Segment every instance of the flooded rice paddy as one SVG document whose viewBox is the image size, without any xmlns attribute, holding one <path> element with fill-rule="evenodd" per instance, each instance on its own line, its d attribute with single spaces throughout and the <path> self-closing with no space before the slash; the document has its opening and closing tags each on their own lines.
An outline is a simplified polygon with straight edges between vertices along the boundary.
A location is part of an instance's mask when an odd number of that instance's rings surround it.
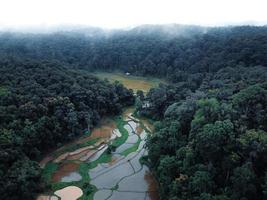
<svg viewBox="0 0 267 200">
<path fill-rule="evenodd" d="M 70 143 L 66 147 L 66 151 L 62 148 L 56 152 L 56 156 L 49 156 L 39 163 L 44 167 L 44 171 L 49 171 L 51 178 L 50 180 L 55 189 L 50 192 L 50 196 L 39 196 L 38 200 L 54 199 L 69 200 L 83 199 L 106 200 L 150 200 L 154 200 L 158 199 L 157 190 L 157 183 L 147 166 L 141 164 L 140 159 L 148 153 L 144 147 L 148 133 L 146 130 L 151 130 L 151 128 L 132 116 L 131 111 L 127 110 L 120 119 L 119 123 L 112 120 L 108 120 L 92 131 L 91 135 L 74 142 L 72 145 L 80 144 L 79 148 L 73 149 Z M 92 140 L 96 140 L 93 144 L 83 145 Z M 52 171 L 48 166 L 49 165 L 55 166 Z M 117 148 L 109 150 L 112 145 Z M 88 187 L 92 188 L 88 194 Z"/>
<path fill-rule="evenodd" d="M 52 181 L 55 182 L 63 181 L 65 180 L 65 182 L 72 182 L 70 181 L 66 181 L 66 180 L 70 180 L 73 173 L 78 169 L 79 165 L 80 164 L 74 163 L 62 163 L 59 167 L 57 171 L 52 175 Z M 76 174 L 76 178 L 75 180 L 77 181 L 81 179 L 79 174 Z"/>
</svg>

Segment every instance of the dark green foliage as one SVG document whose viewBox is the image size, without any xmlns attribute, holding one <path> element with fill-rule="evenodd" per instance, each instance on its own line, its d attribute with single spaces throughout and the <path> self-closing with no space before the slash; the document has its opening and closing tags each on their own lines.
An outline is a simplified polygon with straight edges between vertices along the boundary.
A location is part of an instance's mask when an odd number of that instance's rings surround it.
<svg viewBox="0 0 267 200">
<path fill-rule="evenodd" d="M 267 103 L 267 90 L 263 88 L 258 85 L 253 85 L 243 90 L 237 94 L 233 96 L 233 104 L 234 108 L 238 111 L 238 115 L 244 120 L 247 127 L 249 129 L 255 128 L 256 129 L 266 129 L 267 127 L 266 120 L 267 122 L 267 109 L 266 111 Z"/>
<path fill-rule="evenodd" d="M 163 117 L 164 113 L 168 106 L 180 100 L 185 99 L 186 95 L 191 92 L 190 91 L 186 86 L 185 84 L 179 85 L 181 84 L 173 85 L 166 85 L 160 84 L 158 88 L 152 88 L 148 93 L 146 97 L 143 101 L 144 102 L 142 106 L 137 107 L 137 110 L 140 115 L 153 117 L 155 119 L 159 119 Z"/>
<path fill-rule="evenodd" d="M 33 199 L 37 196 L 37 192 L 41 192 L 41 180 L 40 176 L 41 170 L 37 162 L 32 161 L 27 158 L 18 158 L 20 159 L 16 161 L 12 163 L 12 164 L 3 175 L 4 177 L 5 182 L 1 182 L 1 199 L 6 199 L 15 200 L 20 198 L 23 199 Z M 2 175 L 1 178 L 3 178 Z M 22 156 L 24 155 L 19 155 Z"/>
<path fill-rule="evenodd" d="M 0 187 L 1 199 L 34 199 L 37 193 L 41 192 L 43 185 L 40 175 L 41 171 L 38 164 L 32 160 L 40 160 L 42 155 L 53 148 L 61 146 L 64 143 L 86 132 L 96 125 L 100 118 L 106 115 L 114 115 L 120 113 L 124 106 L 132 105 L 134 102 L 133 92 L 128 90 L 119 83 L 111 84 L 107 82 L 101 81 L 85 72 L 74 70 L 70 70 L 56 63 L 27 60 L 22 60 L 14 59 L 4 59 L 0 61 L 0 155 Z"/>
<path fill-rule="evenodd" d="M 267 97 L 267 27 L 228 27 L 224 28 L 176 27 L 175 31 L 182 30 L 182 34 L 168 34 L 160 26 L 150 27 L 139 27 L 130 31 L 112 32 L 109 36 L 98 30 L 97 35 L 89 36 L 84 32 L 74 33 L 59 33 L 38 35 L 1 33 L 0 38 L 0 192 L 2 199 L 32 199 L 44 186 L 40 176 L 40 170 L 35 160 L 39 160 L 45 152 L 64 143 L 89 130 L 97 123 L 102 116 L 119 113 L 123 107 L 134 104 L 133 92 L 128 90 L 118 83 L 110 84 L 88 75 L 88 71 L 100 70 L 107 71 L 116 70 L 138 75 L 163 77 L 173 84 L 167 85 L 162 84 L 157 88 L 151 89 L 146 96 L 138 90 L 136 103 L 137 113 L 160 121 L 155 124 L 155 133 L 149 136 L 147 143 L 148 153 L 146 161 L 150 166 L 159 181 L 161 199 L 182 200 L 262 200 L 267 198 L 267 132 L 267 111 L 266 107 Z M 115 142 L 120 143 L 127 139 L 127 133 Z M 85 185 L 89 194 L 94 189 Z M 118 123 L 122 132 L 124 133 L 123 123 Z M 110 155 L 105 154 L 103 159 L 110 159 Z M 57 166 L 51 166 L 46 170 L 53 170 Z M 110 145 L 109 152 L 114 149 Z"/>
<path fill-rule="evenodd" d="M 267 144 L 267 134 L 266 121 L 267 113 L 266 102 L 267 70 L 260 67 L 255 67 L 251 68 L 236 68 L 233 72 L 232 68 L 223 69 L 213 74 L 207 75 L 197 91 L 189 93 L 185 98 L 179 98 L 166 109 L 163 117 L 160 117 L 161 121 L 155 124 L 155 133 L 148 138 L 147 146 L 148 150 L 148 161 L 158 180 L 160 185 L 160 192 L 162 199 L 197 200 L 201 199 L 206 200 L 231 200 L 262 200 L 266 198 Z M 146 98 L 142 104 L 156 104 L 153 99 Z M 152 114 L 157 111 L 151 112 L 150 107 L 144 109 L 143 113 L 147 113 Z M 161 105 L 170 103 L 163 96 Z"/>
<path fill-rule="evenodd" d="M 240 167 L 235 168 L 233 172 L 233 174 L 231 178 L 231 181 L 233 185 L 233 193 L 232 198 L 235 199 L 256 199 L 254 198 L 258 196 L 258 198 L 261 197 L 257 195 L 257 179 L 255 174 L 253 170 L 248 164 L 245 165 Z"/>
<path fill-rule="evenodd" d="M 266 197 L 267 199 L 267 172 L 264 179 L 264 182 L 262 186 L 265 199 Z"/>
<path fill-rule="evenodd" d="M 116 146 L 115 146 L 111 144 L 109 144 L 107 149 L 107 153 L 110 154 L 116 150 Z"/>
<path fill-rule="evenodd" d="M 267 65 L 267 49 L 266 45 L 267 37 L 267 27 L 252 27 L 248 26 L 216 28 L 206 28 L 190 26 L 180 26 L 178 25 L 169 31 L 174 34 L 168 34 L 169 27 L 160 26 L 156 27 L 150 26 L 144 27 L 140 27 L 127 31 L 119 31 L 110 33 L 107 38 L 105 33 L 92 34 L 85 31 L 76 33 L 64 32 L 56 33 L 49 35 L 39 35 L 13 34 L 3 33 L 0 37 L 0 55 L 8 56 L 15 54 L 19 56 L 49 60 L 56 60 L 64 64 L 91 70 L 103 70 L 107 71 L 118 70 L 134 74 L 159 76 L 166 77 L 170 80 L 177 82 L 185 81 L 190 78 L 190 88 L 195 88 L 201 80 L 203 72 L 214 72 L 226 67 Z M 165 34 L 162 30 L 166 30 Z M 194 72 L 194 76 L 190 75 Z"/>
<path fill-rule="evenodd" d="M 196 149 L 202 158 L 203 160 L 216 162 L 219 159 L 224 155 L 226 154 L 225 149 L 229 149 L 228 144 L 229 146 L 233 145 L 234 140 L 233 125 L 230 120 L 226 120 L 224 121 L 217 121 L 213 124 L 206 124 L 203 128 L 203 130 L 198 133 L 195 137 L 195 139 L 194 144 Z"/>
</svg>

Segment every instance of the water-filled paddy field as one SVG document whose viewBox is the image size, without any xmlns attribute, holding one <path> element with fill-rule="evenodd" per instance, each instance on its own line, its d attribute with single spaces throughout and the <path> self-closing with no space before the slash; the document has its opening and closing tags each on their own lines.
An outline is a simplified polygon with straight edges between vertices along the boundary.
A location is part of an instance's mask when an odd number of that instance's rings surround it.
<svg viewBox="0 0 267 200">
<path fill-rule="evenodd" d="M 132 110 L 128 109 L 122 115 L 112 119 L 104 119 L 97 128 L 95 128 L 89 136 L 83 137 L 57 150 L 42 160 L 40 164 L 43 168 L 43 175 L 47 182 L 52 184 L 52 189 L 45 195 L 41 195 L 38 200 L 44 200 L 48 199 L 57 200 L 74 200 L 78 199 L 105 200 L 129 200 L 133 199 L 148 200 L 153 200 L 158 199 L 157 192 L 157 183 L 150 172 L 148 167 L 140 162 L 141 158 L 148 153 L 144 147 L 147 136 L 150 133 L 152 125 L 148 126 L 148 122 L 143 123 L 142 121 L 132 116 Z"/>
</svg>

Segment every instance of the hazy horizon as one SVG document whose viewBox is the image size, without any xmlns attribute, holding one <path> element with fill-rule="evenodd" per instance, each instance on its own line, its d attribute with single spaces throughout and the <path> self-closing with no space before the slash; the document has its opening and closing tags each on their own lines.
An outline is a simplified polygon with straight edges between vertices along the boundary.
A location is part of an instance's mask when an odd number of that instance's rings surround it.
<svg viewBox="0 0 267 200">
<path fill-rule="evenodd" d="M 155 25 L 170 24 L 209 26 L 261 25 L 267 25 L 267 13 L 265 9 L 267 6 L 267 2 L 263 0 L 256 0 L 252 1 L 244 0 L 229 1 L 231 0 L 204 0 L 200 1 L 188 0 L 159 0 L 155 1 L 149 0 L 144 1 L 140 0 L 88 0 L 71 0 L 67 1 L 59 0 L 26 0 L 24 1 L 14 0 L 0 2 L 0 30 L 13 30 L 42 29 L 47 29 L 65 27 L 97 27 L 105 29 L 125 29 L 143 25 L 151 24 Z"/>
<path fill-rule="evenodd" d="M 214 25 L 206 26 L 194 24 L 177 24 L 173 23 L 171 24 L 141 24 L 133 26 L 125 27 L 112 28 L 108 28 L 97 26 L 84 25 L 72 24 L 62 24 L 50 26 L 33 25 L 31 26 L 23 26 L 15 27 L 17 26 L 9 27 L 1 27 L 0 25 L 0 32 L 5 33 L 29 33 L 38 34 L 42 33 L 47 34 L 61 32 L 85 32 L 90 30 L 94 32 L 95 31 L 101 31 L 108 34 L 113 33 L 117 31 L 130 31 L 136 28 L 143 27 L 160 26 L 165 28 L 164 31 L 168 33 L 168 30 L 172 30 L 171 28 L 175 26 L 175 25 L 183 27 L 189 26 L 196 27 L 204 28 L 205 31 L 207 27 L 208 28 L 218 28 L 225 27 L 225 28 L 229 27 L 248 26 L 263 27 L 267 26 L 267 24 L 249 23 L 229 24 L 213 26 Z"/>
</svg>

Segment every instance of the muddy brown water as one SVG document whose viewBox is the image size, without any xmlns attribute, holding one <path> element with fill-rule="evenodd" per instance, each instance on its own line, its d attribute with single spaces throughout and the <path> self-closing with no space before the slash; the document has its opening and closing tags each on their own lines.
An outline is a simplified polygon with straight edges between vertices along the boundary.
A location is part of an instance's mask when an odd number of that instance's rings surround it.
<svg viewBox="0 0 267 200">
<path fill-rule="evenodd" d="M 116 124 L 114 120 L 106 118 L 105 119 L 101 121 L 100 125 L 94 129 L 93 130 L 90 136 L 90 139 L 99 138 L 104 138 L 109 139 L 111 137 L 112 131 L 116 128 Z"/>
<path fill-rule="evenodd" d="M 69 155 L 70 152 L 65 152 L 65 153 L 58 156 L 59 157 L 54 157 L 53 153 L 54 154 L 58 152 L 65 151 L 63 150 L 75 144 L 81 144 L 89 141 L 96 138 L 100 138 L 99 145 L 104 142 L 106 142 L 111 135 L 113 130 L 117 127 L 115 121 L 109 118 L 105 118 L 100 121 L 98 127 L 94 128 L 90 136 L 82 137 L 68 143 L 57 149 L 56 149 L 43 158 L 39 163 L 40 167 L 44 168 L 47 163 L 51 161 L 58 163 L 66 159 L 71 160 L 75 160 L 79 157 L 80 158 L 84 156 L 89 153 L 90 149 L 86 152 L 80 152 L 80 155 Z M 79 151 L 79 148 L 78 150 L 75 151 Z"/>
<path fill-rule="evenodd" d="M 143 128 L 139 125 L 139 120 L 131 116 L 132 108 L 125 111 L 122 115 L 127 124 L 123 127 L 128 131 L 129 136 L 126 142 L 116 149 L 110 162 L 98 164 L 96 168 L 92 169 L 88 172 L 92 179 L 89 183 L 99 188 L 94 197 L 95 200 L 102 200 L 100 198 L 121 200 L 128 199 L 135 199 L 158 200 L 157 183 L 147 167 L 140 164 L 140 158 L 147 152 L 144 148 L 145 140 L 147 134 Z M 56 152 L 64 152 L 64 148 L 74 144 L 80 144 L 96 138 L 101 138 L 96 144 L 89 146 L 76 149 L 75 151 L 62 153 L 62 154 L 55 158 L 50 155 L 40 162 L 40 165 L 44 166 L 49 161 L 60 163 L 58 170 L 52 175 L 52 183 L 63 181 L 70 182 L 79 180 L 80 176 L 77 172 L 79 166 L 81 162 L 91 162 L 99 158 L 103 152 L 103 149 L 97 150 L 99 148 L 105 143 L 109 141 L 114 135 L 114 130 L 117 129 L 114 120 L 107 118 L 101 121 L 100 125 L 93 130 L 90 136 L 86 137 L 83 137 L 68 144 L 55 151 Z M 62 199 L 74 199 L 81 194 L 82 191 L 77 186 L 69 186 L 55 192 L 55 194 L 63 195 Z M 139 137 L 141 140 L 137 151 L 131 153 L 126 157 L 121 154 L 120 153 L 129 148 L 137 142 Z M 147 121 L 141 120 L 148 129 L 153 130 L 153 126 Z M 117 184 L 119 187 L 117 191 L 113 191 L 113 189 Z"/>
<path fill-rule="evenodd" d="M 52 182 L 57 182 L 61 181 L 62 178 L 69 175 L 70 173 L 74 172 L 78 169 L 79 165 L 78 163 L 64 163 L 60 165 L 58 170 L 52 175 Z"/>
<path fill-rule="evenodd" d="M 50 200 L 50 196 L 43 195 L 39 195 L 37 198 L 37 200 Z"/>
<path fill-rule="evenodd" d="M 147 134 L 142 128 L 142 133 L 137 134 L 136 130 L 139 125 L 138 120 L 133 119 L 133 116 L 129 117 L 130 113 L 128 113 L 125 119 L 128 124 L 123 127 L 129 132 L 129 136 L 125 143 L 116 149 L 115 156 L 132 146 L 131 145 L 137 142 L 136 138 L 140 137 L 141 141 L 137 150 L 137 151 L 130 153 L 127 157 L 122 157 L 110 166 L 99 165 L 95 168 L 89 171 L 89 174 L 91 178 L 91 183 L 98 188 L 98 192 L 95 193 L 94 200 L 97 200 L 101 197 L 105 197 L 102 199 L 113 199 L 120 200 L 129 199 L 127 200 L 135 199 L 158 200 L 159 198 L 157 192 L 158 187 L 157 182 L 152 175 L 147 166 L 141 165 L 140 158 L 148 152 L 144 148 L 145 141 Z M 116 190 L 112 190 L 115 186 L 119 186 Z"/>
<path fill-rule="evenodd" d="M 143 129 L 139 124 L 136 128 L 136 132 L 139 136 L 143 131 Z"/>
<path fill-rule="evenodd" d="M 149 192 L 148 193 L 149 199 L 154 200 L 158 200 L 160 199 L 159 195 L 157 191 L 158 191 L 158 184 L 155 178 L 149 170 L 145 175 L 144 178 L 147 183 L 149 188 L 148 189 Z"/>
<path fill-rule="evenodd" d="M 151 124 L 149 120 L 145 119 L 140 119 L 141 122 L 147 127 L 149 131 L 153 132 L 154 130 L 154 125 L 152 123 Z"/>
</svg>

